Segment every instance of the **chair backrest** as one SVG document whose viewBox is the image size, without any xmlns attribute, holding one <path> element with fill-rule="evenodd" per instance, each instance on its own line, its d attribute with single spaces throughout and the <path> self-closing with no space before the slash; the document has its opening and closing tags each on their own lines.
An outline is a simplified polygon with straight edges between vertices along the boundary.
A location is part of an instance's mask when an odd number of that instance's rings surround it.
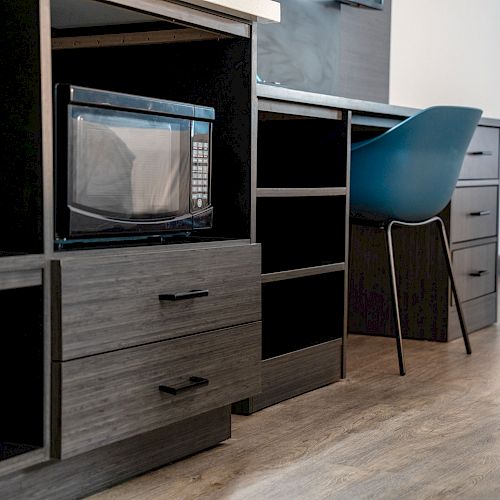
<svg viewBox="0 0 500 500">
<path fill-rule="evenodd" d="M 439 213 L 449 202 L 456 185 L 467 148 L 482 113 L 480 109 L 449 106 L 438 106 L 428 108 L 409 118 L 377 137 L 352 145 L 350 190 L 351 210 L 352 215 L 375 220 L 398 220 L 412 222 L 425 220 Z"/>
</svg>

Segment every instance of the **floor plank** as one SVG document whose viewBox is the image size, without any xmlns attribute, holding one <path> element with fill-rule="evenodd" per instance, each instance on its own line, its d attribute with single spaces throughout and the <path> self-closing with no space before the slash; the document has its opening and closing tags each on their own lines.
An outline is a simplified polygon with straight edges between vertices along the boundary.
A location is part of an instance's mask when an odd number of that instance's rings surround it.
<svg viewBox="0 0 500 500">
<path fill-rule="evenodd" d="M 472 356 L 467 356 L 461 339 L 445 344 L 422 341 L 404 341 L 408 375 L 399 377 L 395 344 L 392 339 L 357 336 L 350 336 L 348 379 L 273 406 L 248 417 L 233 415 L 233 437 L 221 445 L 93 496 L 92 500 L 139 499 L 149 500 L 172 499 L 303 499 L 407 499 L 456 498 L 493 499 L 500 497 L 500 327 L 494 326 L 471 335 Z"/>
</svg>

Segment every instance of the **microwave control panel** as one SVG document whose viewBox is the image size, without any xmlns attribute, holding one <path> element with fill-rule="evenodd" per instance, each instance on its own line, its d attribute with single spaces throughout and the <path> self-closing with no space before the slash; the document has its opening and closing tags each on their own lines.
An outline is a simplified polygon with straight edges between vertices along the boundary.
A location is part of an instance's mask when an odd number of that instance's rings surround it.
<svg viewBox="0 0 500 500">
<path fill-rule="evenodd" d="M 191 184 L 191 203 L 192 211 L 196 211 L 203 210 L 210 206 L 210 183 L 211 167 L 210 130 L 211 124 L 204 122 L 193 122 L 192 147 L 192 161 Z"/>
</svg>

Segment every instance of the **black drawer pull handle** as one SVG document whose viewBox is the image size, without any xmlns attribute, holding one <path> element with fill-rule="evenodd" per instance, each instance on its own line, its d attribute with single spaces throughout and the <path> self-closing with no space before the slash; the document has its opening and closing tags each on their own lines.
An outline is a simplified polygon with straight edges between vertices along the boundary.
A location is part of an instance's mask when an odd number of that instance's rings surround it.
<svg viewBox="0 0 500 500">
<path fill-rule="evenodd" d="M 473 156 L 492 156 L 494 152 L 490 151 L 470 151 L 466 154 Z"/>
<path fill-rule="evenodd" d="M 172 293 L 162 294 L 159 295 L 159 301 L 174 301 L 187 299 L 201 297 L 208 296 L 210 290 L 206 289 L 205 290 L 199 289 L 194 289 L 196 290 L 191 290 L 183 292 Z"/>
<path fill-rule="evenodd" d="M 469 275 L 473 277 L 480 277 L 485 275 L 489 273 L 488 272 L 487 270 L 477 270 L 479 271 L 471 272 Z"/>
<path fill-rule="evenodd" d="M 471 212 L 470 215 L 473 216 L 486 216 L 491 214 L 491 211 L 489 210 L 483 210 L 485 211 Z"/>
<path fill-rule="evenodd" d="M 181 392 L 197 387 L 204 386 L 208 385 L 209 380 L 201 377 L 193 376 L 189 378 L 189 382 L 179 385 L 175 387 L 171 386 L 160 385 L 159 388 L 160 391 L 173 395 L 176 395 Z"/>
</svg>

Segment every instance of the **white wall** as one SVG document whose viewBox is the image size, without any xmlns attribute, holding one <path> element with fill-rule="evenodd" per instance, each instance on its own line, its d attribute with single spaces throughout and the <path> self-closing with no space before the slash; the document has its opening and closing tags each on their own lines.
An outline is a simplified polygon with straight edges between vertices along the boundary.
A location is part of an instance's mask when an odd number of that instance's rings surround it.
<svg viewBox="0 0 500 500">
<path fill-rule="evenodd" d="M 471 105 L 483 109 L 483 116 L 500 119 L 500 0 L 392 0 L 392 7 L 390 94 L 389 100 L 391 104 L 422 108 L 437 104 Z"/>
</svg>

